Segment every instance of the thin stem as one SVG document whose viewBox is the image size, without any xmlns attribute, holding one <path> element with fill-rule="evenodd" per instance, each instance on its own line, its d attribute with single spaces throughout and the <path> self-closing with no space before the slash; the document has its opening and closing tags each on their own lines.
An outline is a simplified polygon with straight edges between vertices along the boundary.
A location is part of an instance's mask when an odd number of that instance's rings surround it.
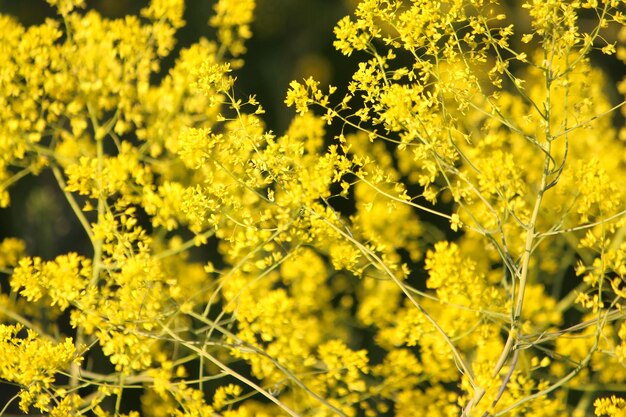
<svg viewBox="0 0 626 417">
<path fill-rule="evenodd" d="M 89 222 L 82 211 L 72 193 L 67 191 L 67 186 L 64 179 L 62 174 L 58 166 L 52 163 L 51 168 L 54 176 L 60 188 L 73 211 L 87 235 L 93 246 L 95 240 Z"/>
<path fill-rule="evenodd" d="M 307 208 L 309 213 L 319 218 L 331 228 L 353 244 L 369 259 L 373 260 L 375 265 L 385 273 L 395 284 L 399 286 L 402 291 L 410 301 L 426 318 L 435 328 L 442 337 L 451 350 L 455 360 L 461 372 L 467 376 L 471 385 L 479 389 L 476 384 L 474 375 L 471 369 L 467 364 L 450 338 L 437 322 L 417 301 L 411 293 L 406 287 L 394 274 L 379 256 L 348 234 L 343 230 L 335 225 L 323 216 L 317 214 L 314 210 Z"/>
<path fill-rule="evenodd" d="M 625 215 L 626 213 L 626 209 L 625 209 L 609 217 L 603 219 L 599 221 L 577 226 L 571 228 L 540 233 L 536 236 L 543 237 L 556 235 L 563 234 L 576 231 L 588 229 L 596 226 L 601 225 L 616 219 Z"/>
<path fill-rule="evenodd" d="M 546 145 L 542 177 L 526 232 L 525 246 L 521 261 L 521 269 L 518 276 L 519 284 L 513 310 L 512 325 L 503 349 L 492 374 L 494 378 L 500 373 L 515 346 L 514 341 L 520 337 L 521 325 L 521 317 L 523 308 L 531 258 L 534 242 L 537 237 L 535 229 L 544 195 L 547 188 L 547 180 L 550 173 L 550 165 L 553 160 L 551 153 L 551 144 L 552 140 L 551 131 L 551 84 L 553 80 L 551 67 L 549 64 L 545 71 L 545 87 L 546 91 L 545 112 L 545 127 Z M 470 415 L 472 408 L 476 406 L 485 394 L 485 389 L 479 389 L 463 411 L 463 416 Z M 516 362 L 511 364 L 511 372 L 515 369 Z M 509 380 L 505 379 L 502 385 L 506 384 Z M 551 62 L 552 58 L 548 60 L 546 55 L 546 61 Z M 545 50 L 544 55 L 549 54 Z"/>
<path fill-rule="evenodd" d="M 102 176 L 104 165 L 104 147 L 103 142 L 104 136 L 98 136 L 102 131 L 92 107 L 88 105 L 89 112 L 96 137 L 96 154 L 97 158 L 96 173 L 96 183 L 98 200 L 97 207 L 97 222 L 100 222 L 104 215 L 105 210 L 104 187 Z M 99 280 L 101 268 L 101 260 L 103 252 L 102 243 L 102 239 L 95 238 L 88 222 L 85 220 L 81 222 L 88 232 L 94 251 L 92 261 L 92 276 L 89 285 L 94 287 Z M 80 371 L 80 365 L 73 363 L 71 367 L 70 387 L 76 387 L 78 383 Z M 85 334 L 85 329 L 79 324 L 76 330 L 75 348 L 79 351 L 84 342 Z M 109 123 L 107 129 L 104 133 L 105 135 L 112 127 L 112 123 Z M 84 223 L 87 223 L 86 227 Z"/>
<path fill-rule="evenodd" d="M 205 350 L 201 349 L 193 344 L 189 343 L 182 339 L 168 327 L 164 326 L 165 332 L 176 341 L 201 356 L 207 359 L 219 368 L 225 373 L 247 385 L 254 390 L 261 394 L 279 407 L 292 417 L 301 417 L 300 415 L 256 383 L 237 372 L 209 353 Z"/>
<path fill-rule="evenodd" d="M 244 352 L 251 352 L 264 357 L 271 361 L 279 370 L 285 374 L 288 379 L 292 381 L 314 399 L 330 409 L 337 414 L 345 417 L 343 412 L 331 404 L 324 398 L 307 387 L 293 372 L 281 365 L 279 361 L 271 356 L 266 352 L 242 340 L 236 335 L 214 321 L 193 312 L 187 313 L 192 317 L 210 326 L 211 329 L 216 329 L 225 336 L 234 341 L 235 345 L 231 346 L 234 349 Z M 209 345 L 212 343 L 204 342 L 204 345 Z"/>
<path fill-rule="evenodd" d="M 196 242 L 198 238 L 209 238 L 215 234 L 215 230 L 211 229 L 197 235 L 178 246 L 165 250 L 158 253 L 153 256 L 156 259 L 161 259 L 179 254 L 195 246 L 197 246 Z"/>
<path fill-rule="evenodd" d="M 124 387 L 124 381 L 125 377 L 123 373 L 119 375 L 119 381 L 117 390 L 117 396 L 115 406 L 115 416 L 118 416 L 120 412 L 122 401 L 122 395 Z"/>
<path fill-rule="evenodd" d="M 558 381 L 550 386 L 533 394 L 527 396 L 523 398 L 494 414 L 493 417 L 497 417 L 505 415 L 514 409 L 528 402 L 545 396 L 565 384 L 579 374 L 581 370 L 585 368 L 589 363 L 594 353 L 597 351 L 602 329 L 604 327 L 608 313 L 602 318 L 602 323 L 600 323 L 600 318 L 596 319 L 596 323 L 598 324 L 598 329 L 596 333 L 594 344 L 591 348 L 588 353 L 578 365 L 578 366 Z"/>
<path fill-rule="evenodd" d="M 19 171 L 9 178 L 0 184 L 0 190 L 2 190 L 6 189 L 21 179 L 32 172 L 32 168 L 30 166 Z"/>
</svg>

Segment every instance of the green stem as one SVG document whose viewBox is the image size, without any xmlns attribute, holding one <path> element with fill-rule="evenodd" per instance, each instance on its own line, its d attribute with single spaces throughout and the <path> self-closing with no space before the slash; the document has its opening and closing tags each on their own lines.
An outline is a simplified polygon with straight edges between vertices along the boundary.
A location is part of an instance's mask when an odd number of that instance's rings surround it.
<svg viewBox="0 0 626 417">
<path fill-rule="evenodd" d="M 92 261 L 92 276 L 89 285 L 90 287 L 97 285 L 99 278 L 101 269 L 102 247 L 102 240 L 94 236 L 90 226 L 82 214 L 82 211 L 78 210 L 80 213 L 79 220 L 82 217 L 81 223 L 89 235 L 94 251 Z M 100 222 L 104 214 L 105 208 L 105 203 L 103 193 L 103 187 L 102 176 L 104 161 L 104 146 L 102 137 L 96 137 L 97 166 L 96 179 L 97 194 L 98 198 L 97 211 L 97 222 Z M 78 384 L 79 380 L 80 366 L 74 362 L 71 368 L 70 387 L 75 388 Z M 84 327 L 79 324 L 77 325 L 75 345 L 78 352 L 84 343 L 85 333 Z M 100 127 L 93 111 L 89 105 L 88 107 L 95 133 L 100 132 Z"/>
<path fill-rule="evenodd" d="M 195 246 L 197 246 L 196 241 L 198 237 L 204 238 L 208 238 L 214 235 L 215 231 L 211 229 L 197 235 L 193 238 L 188 240 L 180 245 L 160 252 L 154 255 L 154 259 L 161 259 L 175 255 L 183 252 Z"/>
<path fill-rule="evenodd" d="M 60 188 L 73 211 L 87 235 L 93 246 L 95 241 L 89 222 L 85 216 L 82 210 L 78 204 L 72 193 L 67 191 L 67 186 L 64 179 L 60 169 L 57 165 L 53 164 L 52 163 L 51 168 L 54 176 Z"/>
<path fill-rule="evenodd" d="M 119 381 L 117 395 L 115 406 L 115 417 L 119 416 L 121 407 L 123 389 L 124 387 L 124 381 L 125 377 L 123 373 L 119 375 Z"/>
<path fill-rule="evenodd" d="M 553 78 L 550 63 L 545 70 L 545 79 L 546 97 L 544 113 L 546 142 L 545 154 L 541 181 L 529 223 L 527 227 L 524 251 L 522 255 L 521 269 L 518 275 L 519 286 L 513 312 L 512 323 L 505 345 L 493 371 L 493 378 L 497 377 L 515 348 L 515 341 L 521 336 L 521 319 L 529 271 L 530 262 L 535 240 L 539 235 L 535 230 L 544 194 L 547 189 L 547 182 L 550 171 L 550 164 L 553 159 L 551 155 L 551 144 L 552 140 L 550 119 L 551 115 L 551 85 Z M 485 394 L 484 388 L 479 388 L 464 409 L 463 416 L 469 416 L 473 407 L 477 405 Z M 509 381 L 505 379 L 502 384 L 504 385 Z M 515 368 L 516 361 L 510 365 Z M 552 62 L 546 58 L 546 62 Z M 545 55 L 549 53 L 544 51 Z"/>
</svg>

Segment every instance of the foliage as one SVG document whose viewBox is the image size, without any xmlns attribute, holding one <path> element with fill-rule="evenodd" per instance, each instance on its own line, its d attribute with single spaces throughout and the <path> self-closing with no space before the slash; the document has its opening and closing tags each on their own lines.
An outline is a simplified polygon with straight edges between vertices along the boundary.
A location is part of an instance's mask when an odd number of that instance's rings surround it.
<svg viewBox="0 0 626 417">
<path fill-rule="evenodd" d="M 183 0 L 152 0 L 140 15 L 111 20 L 86 9 L 83 0 L 47 0 L 58 9 L 58 19 L 27 28 L 8 15 L 0 18 L 0 206 L 7 207 L 27 176 L 51 175 L 89 242 L 80 252 L 61 253 L 49 260 L 28 252 L 24 241 L 13 237 L 0 241 L 0 271 L 4 280 L 0 297 L 0 379 L 19 388 L 0 415 L 19 400 L 20 411 L 59 416 L 312 416 L 547 416 L 626 416 L 626 314 L 623 309 L 626 296 L 626 152 L 622 108 L 626 82 L 614 83 L 595 59 L 603 55 L 613 64 L 626 58 L 624 1 L 527 0 L 518 10 L 494 0 L 363 0 L 335 27 L 335 48 L 358 64 L 347 86 L 323 86 L 313 78 L 291 82 L 285 102 L 297 112 L 284 134 L 269 132 L 263 124 L 264 110 L 255 97 L 238 97 L 233 72 L 242 65 L 255 4 L 253 0 L 219 0 L 214 6 L 215 41 L 204 39 L 182 51 L 170 71 L 157 82 L 160 63 L 174 49 L 176 30 L 183 26 Z"/>
</svg>

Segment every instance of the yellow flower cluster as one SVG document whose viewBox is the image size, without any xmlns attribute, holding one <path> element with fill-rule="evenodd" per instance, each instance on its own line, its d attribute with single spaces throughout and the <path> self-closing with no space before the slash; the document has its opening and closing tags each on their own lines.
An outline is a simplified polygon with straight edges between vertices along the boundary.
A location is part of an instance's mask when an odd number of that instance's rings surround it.
<svg viewBox="0 0 626 417">
<path fill-rule="evenodd" d="M 71 338 L 67 338 L 60 344 L 50 340 L 44 340 L 30 329 L 26 331 L 25 337 L 17 336 L 23 329 L 23 325 L 1 325 L 0 327 L 0 353 L 4 359 L 0 365 L 0 378 L 17 384 L 23 388 L 20 394 L 20 409 L 26 414 L 32 405 L 43 412 L 49 411 L 53 397 L 52 392 L 57 391 L 56 395 L 65 397 L 65 391 L 54 389 L 55 374 L 64 370 L 72 363 L 80 363 L 81 359 Z"/>
<path fill-rule="evenodd" d="M 250 25 L 253 19 L 253 15 L 255 4 L 255 0 L 220 0 L 214 5 L 215 14 L 210 20 L 210 24 L 217 28 L 217 36 L 220 46 L 220 51 L 228 51 L 233 57 L 237 57 L 246 52 L 246 50 L 244 42 L 252 36 Z M 239 60 L 234 60 L 233 65 L 237 67 L 243 63 Z M 224 52 L 220 52 L 218 56 Z"/>
<path fill-rule="evenodd" d="M 20 260 L 12 275 L 11 284 L 14 291 L 18 292 L 29 301 L 38 301 L 45 295 L 51 300 L 46 303 L 52 306 L 58 305 L 59 310 L 65 310 L 76 300 L 80 297 L 92 274 L 91 261 L 74 253 L 58 256 L 54 261 L 44 262 L 38 257 L 33 258 L 25 257 Z"/>
<path fill-rule="evenodd" d="M 605 398 L 597 399 L 594 403 L 595 411 L 595 415 L 600 417 L 604 416 L 613 417 L 619 417 L 625 415 L 626 411 L 626 402 L 623 398 L 619 398 L 615 396 L 611 396 L 610 398 Z"/>
<path fill-rule="evenodd" d="M 0 17 L 0 208 L 11 204 L 9 192 L 22 186 L 24 177 L 45 172 L 73 215 L 84 239 L 73 253 L 29 254 L 25 241 L 13 237 L 0 241 L 0 275 L 8 277 L 0 292 L 0 386 L 18 384 L 21 411 L 36 409 L 51 416 L 312 417 L 339 416 L 509 416 L 624 415 L 624 399 L 598 395 L 626 385 L 626 216 L 624 130 L 619 131 L 612 117 L 624 104 L 625 81 L 616 87 L 596 63 L 596 56 L 624 58 L 625 31 L 624 1 L 529 0 L 520 5 L 494 0 L 363 0 L 335 27 L 335 49 L 357 61 L 351 81 L 337 89 L 310 78 L 290 83 L 284 103 L 296 112 L 286 132 L 268 132 L 257 97 L 238 97 L 235 76 L 251 32 L 255 1 L 217 0 L 209 25 L 215 28 L 216 41 L 203 39 L 181 51 L 168 73 L 160 76 L 161 61 L 175 49 L 176 31 L 185 24 L 183 0 L 152 0 L 138 15 L 108 20 L 79 0 L 48 0 L 60 17 L 26 28 L 9 16 Z"/>
</svg>

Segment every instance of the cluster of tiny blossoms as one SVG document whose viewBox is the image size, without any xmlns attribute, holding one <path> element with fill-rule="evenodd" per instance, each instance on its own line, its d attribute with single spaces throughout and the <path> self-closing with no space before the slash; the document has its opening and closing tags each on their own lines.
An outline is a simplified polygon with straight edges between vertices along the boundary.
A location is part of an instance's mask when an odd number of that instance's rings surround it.
<svg viewBox="0 0 626 417">
<path fill-rule="evenodd" d="M 341 126 L 343 132 L 336 139 L 352 163 L 344 191 L 354 189 L 359 214 L 352 217 L 352 231 L 360 229 L 357 221 L 375 205 L 388 205 L 390 217 L 401 212 L 398 207 L 409 207 L 413 216 L 439 216 L 448 221 L 452 231 L 462 231 L 452 242 L 440 241 L 425 253 L 426 287 L 435 291 L 428 293 L 386 272 L 382 258 L 375 273 L 383 282 L 362 285 L 373 293 L 358 302 L 358 318 L 376 330 L 375 342 L 394 356 L 399 348 L 418 346 L 409 362 L 416 364 L 395 390 L 380 396 L 394 405 L 395 415 L 415 415 L 422 402 L 424 415 L 560 415 L 583 414 L 600 391 L 623 386 L 625 365 L 623 332 L 624 274 L 624 236 L 626 200 L 620 185 L 626 183 L 623 137 L 626 132 L 614 129 L 612 115 L 625 102 L 607 99 L 612 86 L 603 72 L 590 64 L 593 56 L 624 57 L 624 1 L 526 1 L 519 11 L 497 1 L 396 1 L 366 0 L 359 3 L 352 17 L 343 18 L 335 29 L 337 50 L 359 60 L 351 81 L 336 100 L 334 86 L 325 92 L 315 80 L 293 81 L 285 102 L 301 113 L 321 110 L 324 120 Z M 619 399 L 597 400 L 596 415 L 618 415 Z M 434 387 L 441 402 L 429 409 L 423 394 Z M 568 403 L 563 388 L 585 392 L 578 403 Z M 507 16 L 515 16 L 525 24 L 517 25 Z M 403 227 L 416 224 L 401 217 Z M 570 272 L 576 263 L 577 280 Z M 452 207 L 449 212 L 434 207 Z M 425 233 L 409 238 L 414 242 Z"/>
<path fill-rule="evenodd" d="M 50 175 L 81 228 L 86 245 L 45 260 L 16 237 L 0 241 L 0 318 L 0 386 L 17 385 L 16 403 L 25 414 L 36 410 L 54 416 L 257 416 L 516 416 L 624 416 L 625 399 L 603 393 L 626 390 L 626 197 L 620 185 L 626 183 L 625 131 L 614 128 L 613 115 L 622 107 L 626 81 L 614 86 L 591 58 L 626 59 L 625 1 L 527 1 L 519 6 L 493 0 L 363 0 L 335 27 L 335 49 L 357 62 L 349 85 L 325 87 L 312 78 L 291 83 L 284 102 L 297 112 L 283 134 L 266 131 L 262 107 L 253 95 L 243 99 L 233 92 L 255 8 L 254 0 L 217 0 L 211 21 L 217 40 L 202 39 L 180 53 L 171 69 L 159 78 L 160 62 L 174 50 L 176 30 L 183 26 L 183 0 L 153 0 L 138 15 L 108 20 L 79 0 L 49 0 L 59 17 L 27 28 L 11 17 L 0 15 L 0 206 L 7 207 L 23 176 Z"/>
</svg>

